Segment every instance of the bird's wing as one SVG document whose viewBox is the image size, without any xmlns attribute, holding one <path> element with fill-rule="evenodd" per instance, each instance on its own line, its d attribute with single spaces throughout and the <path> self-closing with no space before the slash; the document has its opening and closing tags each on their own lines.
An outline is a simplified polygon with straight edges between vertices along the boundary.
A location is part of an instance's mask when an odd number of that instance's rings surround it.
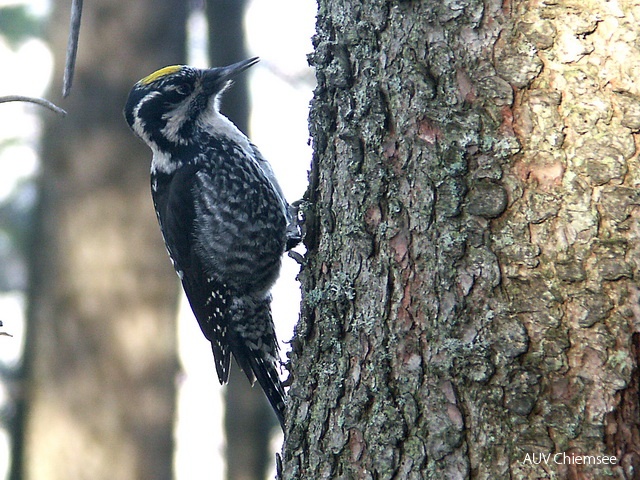
<svg viewBox="0 0 640 480">
<path fill-rule="evenodd" d="M 211 343 L 218 377 L 221 383 L 226 383 L 229 375 L 231 353 L 228 340 L 228 321 L 227 314 L 231 296 L 225 285 L 209 273 L 205 266 L 194 237 L 196 217 L 196 210 L 194 190 L 199 188 L 201 172 L 197 166 L 184 166 L 176 172 L 170 183 L 164 210 L 159 213 L 166 245 L 194 314 L 204 335 Z"/>
<path fill-rule="evenodd" d="M 234 199 L 243 198 L 243 189 L 236 191 L 228 184 L 234 177 L 223 172 L 204 169 L 196 172 L 193 184 L 193 195 L 196 199 L 195 212 L 196 231 L 203 244 L 197 246 L 193 255 L 208 274 L 207 279 L 215 282 L 216 276 L 225 280 L 232 295 L 225 299 L 224 331 L 226 342 L 222 347 L 229 349 L 252 384 L 257 379 L 282 424 L 284 420 L 284 389 L 279 377 L 279 367 L 280 361 L 274 325 L 270 308 L 271 296 L 265 294 L 264 288 L 273 282 L 263 278 L 264 273 L 274 269 L 279 270 L 279 257 L 283 247 L 281 240 L 264 238 L 256 244 L 256 238 L 262 238 L 266 234 L 259 229 L 252 235 L 256 227 L 270 218 L 269 209 L 261 205 L 269 196 L 270 188 L 258 181 L 249 188 L 256 195 L 263 195 L 262 203 L 256 200 L 256 213 L 231 207 Z M 269 224 L 268 231 L 278 232 L 275 226 Z M 263 257 L 270 259 L 266 264 Z"/>
<path fill-rule="evenodd" d="M 284 418 L 284 390 L 279 378 L 279 355 L 270 307 L 270 299 L 263 287 L 272 283 L 270 270 L 279 267 L 279 262 L 270 258 L 282 251 L 282 240 L 275 239 L 270 246 L 263 242 L 257 244 L 234 220 L 234 215 L 247 215 L 243 220 L 244 225 L 254 225 L 265 219 L 232 210 L 228 189 L 223 184 L 229 181 L 229 175 L 217 175 L 205 168 L 186 165 L 177 170 L 170 182 L 160 209 L 160 219 L 166 244 L 194 313 L 205 336 L 211 343 L 219 379 L 223 384 L 228 380 L 231 354 L 233 354 L 250 381 L 258 380 L 282 423 Z M 252 278 L 234 281 L 228 274 L 246 273 L 253 270 Z M 265 256 L 268 262 L 258 254 L 266 248 L 272 251 Z M 256 291 L 251 290 L 254 280 L 259 280 L 256 285 L 264 285 Z M 250 261 L 245 257 L 252 252 Z"/>
</svg>

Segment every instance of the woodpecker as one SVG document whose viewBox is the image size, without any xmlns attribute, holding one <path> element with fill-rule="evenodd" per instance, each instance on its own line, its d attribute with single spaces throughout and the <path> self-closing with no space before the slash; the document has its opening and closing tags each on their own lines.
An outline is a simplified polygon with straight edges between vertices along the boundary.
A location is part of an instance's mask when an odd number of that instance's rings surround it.
<svg viewBox="0 0 640 480">
<path fill-rule="evenodd" d="M 200 69 L 182 65 L 164 67 L 143 78 L 132 87 L 124 109 L 125 118 L 130 127 L 152 150 L 151 171 L 151 187 L 153 203 L 168 252 L 201 330 L 211 345 L 220 384 L 228 381 L 232 354 L 252 384 L 257 379 L 284 429 L 285 392 L 279 376 L 280 359 L 271 311 L 270 290 L 279 274 L 283 252 L 301 241 L 294 208 L 287 203 L 270 165 L 250 141 L 219 109 L 221 96 L 234 77 L 257 63 L 258 58 L 252 58 L 221 68 Z"/>
</svg>

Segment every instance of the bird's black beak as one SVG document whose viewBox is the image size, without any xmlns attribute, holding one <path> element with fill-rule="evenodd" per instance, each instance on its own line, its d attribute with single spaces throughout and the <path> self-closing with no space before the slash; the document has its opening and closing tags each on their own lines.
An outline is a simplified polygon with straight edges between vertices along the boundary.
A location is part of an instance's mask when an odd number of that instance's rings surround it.
<svg viewBox="0 0 640 480">
<path fill-rule="evenodd" d="M 210 94 L 218 92 L 224 88 L 229 80 L 256 64 L 259 60 L 258 56 L 224 67 L 218 67 L 204 70 L 203 75 L 203 84 L 204 90 Z"/>
</svg>

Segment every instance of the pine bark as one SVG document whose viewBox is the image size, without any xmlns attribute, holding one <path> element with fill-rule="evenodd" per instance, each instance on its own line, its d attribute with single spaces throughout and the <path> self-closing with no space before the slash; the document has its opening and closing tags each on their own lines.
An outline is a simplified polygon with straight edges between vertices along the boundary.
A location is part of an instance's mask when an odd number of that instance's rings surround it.
<svg viewBox="0 0 640 480">
<path fill-rule="evenodd" d="M 55 60 L 54 86 L 49 96 L 69 112 L 64 120 L 47 116 L 44 131 L 36 238 L 32 249 L 27 353 L 26 420 L 22 474 L 26 479 L 170 479 L 172 475 L 174 405 L 177 368 L 175 318 L 178 283 L 164 249 L 150 197 L 149 179 L 150 151 L 131 135 L 121 111 L 130 88 L 138 79 L 165 64 L 184 63 L 186 2 L 111 1 L 85 3 L 74 85 L 68 100 L 59 99 L 68 27 L 68 4 L 56 2 L 51 20 L 51 44 Z"/>
<path fill-rule="evenodd" d="M 312 60 L 318 80 L 310 117 L 314 154 L 308 193 L 306 264 L 302 272 L 303 304 L 292 352 L 292 372 L 282 478 L 432 479 L 453 478 L 632 478 L 639 468 L 638 359 L 640 312 L 638 305 L 640 183 L 635 135 L 640 128 L 637 85 L 633 82 L 635 65 L 640 58 L 636 6 L 599 1 L 517 2 L 478 1 L 448 2 L 320 0 Z M 527 454 L 615 455 L 618 465 L 527 464 Z"/>
</svg>

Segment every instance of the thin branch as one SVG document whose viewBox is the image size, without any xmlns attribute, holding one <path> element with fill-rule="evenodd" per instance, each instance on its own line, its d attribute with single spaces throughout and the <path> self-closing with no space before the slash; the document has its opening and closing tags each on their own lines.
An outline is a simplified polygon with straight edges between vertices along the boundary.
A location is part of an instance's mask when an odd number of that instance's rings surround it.
<svg viewBox="0 0 640 480">
<path fill-rule="evenodd" d="M 31 97 L 16 95 L 10 95 L 8 96 L 0 96 L 0 103 L 15 102 L 27 102 L 37 104 L 44 107 L 49 109 L 57 114 L 61 116 L 66 116 L 67 112 L 63 109 L 57 106 L 51 102 L 45 99 L 36 97 Z"/>
<path fill-rule="evenodd" d="M 67 97 L 69 95 L 72 85 L 75 68 L 81 20 L 83 0 L 73 0 L 71 8 L 70 28 L 67 47 L 65 67 L 63 79 L 63 97 Z"/>
</svg>

